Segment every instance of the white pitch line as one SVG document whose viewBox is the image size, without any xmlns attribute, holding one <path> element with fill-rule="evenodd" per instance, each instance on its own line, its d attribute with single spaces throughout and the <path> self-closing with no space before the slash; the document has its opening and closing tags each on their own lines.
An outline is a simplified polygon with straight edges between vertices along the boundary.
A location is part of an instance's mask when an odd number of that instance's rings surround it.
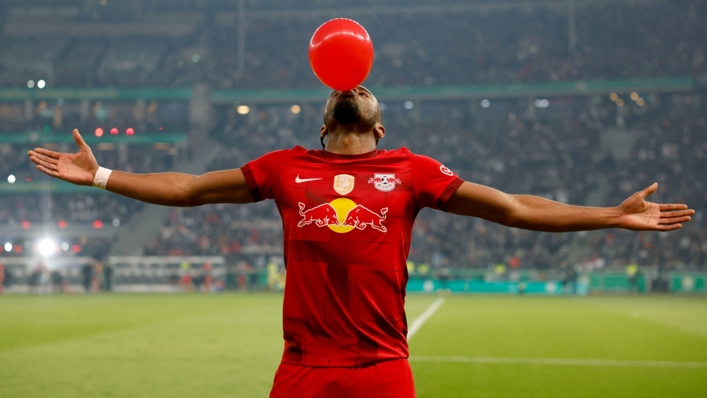
<svg viewBox="0 0 707 398">
<path fill-rule="evenodd" d="M 638 367 L 661 368 L 696 368 L 700 369 L 707 368 L 707 362 L 689 362 L 667 361 L 613 360 L 591 359 L 538 358 L 489 357 L 463 357 L 451 356 L 447 357 L 437 356 L 410 356 L 409 361 L 426 362 L 459 363 L 482 364 L 510 364 L 543 365 L 578 366 L 613 367 Z"/>
<path fill-rule="evenodd" d="M 445 300 L 443 297 L 440 297 L 432 303 L 419 317 L 414 320 L 408 330 L 407 337 L 408 342 L 420 329 L 429 318 L 444 304 Z"/>
</svg>

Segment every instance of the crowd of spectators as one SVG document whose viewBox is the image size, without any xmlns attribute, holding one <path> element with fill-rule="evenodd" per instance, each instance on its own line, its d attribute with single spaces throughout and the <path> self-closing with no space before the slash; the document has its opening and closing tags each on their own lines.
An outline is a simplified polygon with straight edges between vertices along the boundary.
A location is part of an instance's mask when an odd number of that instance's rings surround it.
<svg viewBox="0 0 707 398">
<path fill-rule="evenodd" d="M 389 133 L 379 146 L 385 150 L 405 146 L 415 152 L 432 156 L 457 172 L 464 179 L 512 193 L 534 194 L 565 203 L 586 204 L 589 195 L 601 189 L 600 178 L 605 180 L 603 205 L 612 206 L 656 180 L 662 185 L 654 200 L 664 202 L 685 202 L 698 211 L 692 222 L 680 231 L 668 234 L 613 231 L 590 234 L 584 261 L 619 266 L 634 263 L 672 268 L 704 266 L 707 256 L 705 228 L 707 204 L 702 176 L 707 166 L 707 142 L 704 98 L 699 93 L 649 96 L 643 107 L 631 100 L 622 108 L 608 98 L 552 99 L 548 108 L 534 108 L 534 114 L 529 116 L 527 100 L 493 100 L 486 109 L 476 101 L 416 101 L 410 110 L 398 103 L 384 103 L 383 119 Z M 410 261 L 441 267 L 488 267 L 496 263 L 539 269 L 569 265 L 575 235 L 539 233 L 502 227 L 482 220 L 452 216 L 445 213 L 425 210 L 419 216 L 414 229 Z M 145 255 L 221 255 L 252 264 L 264 264 L 264 259 L 282 252 L 281 224 L 274 203 L 267 202 L 254 205 L 220 205 L 172 210 L 161 231 L 142 248 Z M 216 106 L 217 122 L 211 137 L 223 144 L 222 155 L 212 161 L 209 170 L 239 167 L 251 159 L 272 150 L 300 145 L 309 148 L 319 148 L 318 129 L 321 123 L 321 104 L 301 105 L 295 114 L 289 105 L 254 105 L 246 116 L 238 113 L 233 105 Z M 0 205 L 0 226 L 51 224 L 89 225 L 97 219 L 108 225 L 124 222 L 141 207 L 139 202 L 113 195 L 94 193 L 23 194 L 9 194 Z M 107 150 L 95 150 L 103 167 L 138 172 L 157 172 L 171 170 L 174 155 L 148 147 L 130 146 Z M 18 180 L 45 179 L 28 161 L 22 149 L 3 147 L 8 161 L 0 164 L 2 174 L 15 173 Z M 629 131 L 633 138 L 628 158 L 615 158 L 601 138 L 614 131 Z"/>
<path fill-rule="evenodd" d="M 173 169 L 175 158 L 186 156 L 185 151 L 169 146 L 156 148 L 148 145 L 109 144 L 104 146 L 94 145 L 93 152 L 98 162 L 105 167 L 138 173 L 153 172 L 162 172 Z M 63 152 L 75 151 L 75 144 L 72 142 L 68 144 L 8 144 L 0 145 L 0 154 L 3 160 L 0 164 L 0 175 L 6 182 L 9 175 L 13 175 L 17 181 L 34 182 L 52 181 L 36 169 L 36 165 L 29 160 L 27 151 L 41 145 L 48 149 Z"/>
<path fill-rule="evenodd" d="M 404 146 L 442 161 L 466 180 L 487 185 L 511 193 L 529 193 L 566 203 L 584 205 L 591 194 L 604 189 L 603 205 L 614 206 L 655 180 L 662 184 L 654 199 L 663 202 L 685 202 L 698 211 L 693 221 L 680 231 L 668 234 L 630 232 L 611 230 L 590 235 L 588 252 L 579 260 L 588 263 L 601 257 L 601 264 L 619 266 L 634 263 L 674 268 L 704 266 L 707 254 L 704 216 L 707 206 L 702 179 L 706 166 L 705 105 L 701 95 L 655 95 L 642 107 L 632 102 L 620 108 L 608 98 L 553 100 L 550 106 L 562 109 L 560 113 L 537 113 L 532 118 L 522 112 L 527 108 L 523 100 L 504 105 L 495 102 L 487 109 L 470 106 L 469 101 L 438 101 L 417 103 L 409 110 L 386 103 L 383 117 L 388 133 L 379 146 L 386 149 Z M 425 210 L 419 215 L 414 228 L 410 260 L 438 267 L 488 267 L 495 264 L 538 269 L 569 266 L 575 234 L 550 234 L 508 228 L 477 219 L 457 217 L 441 212 Z M 267 202 L 256 205 L 224 205 L 174 210 L 162 231 L 145 249 L 146 254 L 191 254 L 234 255 L 260 252 L 267 256 L 282 248 L 279 216 L 274 204 Z M 228 148 L 223 157 L 213 160 L 211 170 L 238 167 L 250 159 L 271 150 L 301 145 L 310 148 L 318 148 L 319 117 L 309 117 L 321 107 L 304 107 L 300 113 L 293 114 L 288 107 L 264 106 L 250 110 L 250 115 L 239 115 L 228 107 L 219 108 L 219 122 L 212 134 Z M 617 130 L 630 132 L 636 141 L 627 159 L 616 159 L 602 142 L 602 136 Z M 505 117 L 499 117 L 492 109 L 497 106 L 504 109 Z M 604 178 L 605 188 L 598 182 Z"/>
<path fill-rule="evenodd" d="M 704 178 L 707 168 L 707 101 L 701 93 L 653 95 L 639 101 L 592 97 L 551 99 L 548 106 L 535 106 L 526 99 L 454 101 L 393 102 L 381 104 L 388 134 L 378 147 L 385 149 L 405 147 L 443 162 L 466 180 L 509 192 L 532 194 L 565 203 L 586 204 L 591 197 L 610 207 L 657 180 L 661 185 L 655 201 L 687 203 L 698 212 L 683 230 L 667 234 L 601 231 L 582 236 L 584 249 L 576 250 L 577 235 L 540 233 L 503 227 L 489 222 L 427 210 L 420 213 L 414 227 L 410 261 L 432 265 L 433 269 L 504 266 L 529 269 L 567 268 L 579 263 L 591 266 L 649 265 L 668 270 L 707 267 L 707 197 Z M 369 14 L 357 18 L 369 31 L 376 46 L 376 63 L 366 84 L 375 87 L 541 82 L 707 74 L 707 2 L 689 0 L 680 2 L 582 4 L 577 10 L 577 40 L 572 49 L 566 11 L 540 7 L 492 9 L 484 12 Z M 238 38 L 235 25 L 221 24 L 211 12 L 189 37 L 124 37 L 120 38 L 18 37 L 0 35 L 0 88 L 26 87 L 27 80 L 45 77 L 49 87 L 100 88 L 188 87 L 196 83 L 207 83 L 214 89 L 308 88 L 321 86 L 311 72 L 305 53 L 310 35 L 322 21 L 315 18 L 257 16 L 247 26 L 245 68 L 238 69 Z M 260 268 L 282 253 L 281 221 L 272 201 L 253 205 L 216 205 L 172 210 L 157 236 L 143 245 L 143 255 L 219 255 L 243 269 Z M 188 101 L 71 101 L 56 100 L 33 103 L 5 102 L 0 105 L 0 133 L 67 131 L 77 126 L 90 135 L 96 127 L 134 128 L 136 132 L 185 132 L 189 122 Z M 224 145 L 220 156 L 209 165 L 209 170 L 233 168 L 269 151 L 298 145 L 318 149 L 322 104 L 282 105 L 253 105 L 245 115 L 234 105 L 217 104 L 211 137 Z M 102 193 L 1 193 L 0 228 L 46 225 L 89 226 L 97 220 L 109 227 L 124 223 L 141 208 L 140 202 Z M 102 167 L 142 173 L 172 170 L 176 150 L 119 144 L 93 148 Z M 27 160 L 25 145 L 1 144 L 0 178 L 24 183 L 49 181 Z M 76 246 L 100 259 L 111 245 L 104 239 L 76 239 L 65 242 L 69 253 Z M 628 157 L 617 157 L 605 141 L 614 130 L 630 135 Z M 107 20 L 111 22 L 131 21 L 128 12 Z M 330 0 L 316 0 L 311 8 L 333 6 Z M 16 240 L 13 246 L 31 249 L 32 243 Z M 249 1 L 249 7 L 268 9 L 259 1 Z M 151 2 L 152 11 L 160 11 L 159 2 Z M 209 12 L 200 7 L 184 11 Z"/>
<path fill-rule="evenodd" d="M 0 134 L 9 133 L 40 133 L 69 134 L 76 127 L 85 135 L 95 134 L 96 128 L 101 128 L 104 135 L 109 136 L 111 128 L 116 128 L 121 135 L 130 127 L 135 135 L 188 132 L 189 124 L 188 100 L 155 101 L 135 100 L 109 101 L 66 101 L 61 99 L 32 102 L 27 110 L 27 104 L 20 102 L 0 102 Z"/>
<path fill-rule="evenodd" d="M 562 81 L 585 79 L 614 79 L 665 76 L 703 75 L 707 72 L 706 47 L 707 28 L 703 22 L 707 14 L 707 6 L 700 0 L 639 4 L 616 2 L 580 5 L 576 11 L 576 36 L 570 32 L 567 8 L 544 5 L 490 8 L 481 12 L 473 9 L 435 12 L 403 12 L 406 6 L 431 5 L 428 0 L 410 4 L 394 4 L 401 12 L 368 13 L 355 18 L 368 29 L 376 48 L 376 62 L 367 83 L 372 86 L 410 86 Z M 323 20 L 319 18 L 260 14 L 247 19 L 244 65 L 238 63 L 238 30 L 234 23 L 219 23 L 219 12 L 200 10 L 205 15 L 192 34 L 177 38 L 155 36 L 110 38 L 0 37 L 3 49 L 0 59 L 0 87 L 25 87 L 28 79 L 46 79 L 49 87 L 187 87 L 195 83 L 207 82 L 216 89 L 320 87 L 311 71 L 306 54 L 310 36 Z M 315 3 L 312 8 L 327 6 Z"/>
<path fill-rule="evenodd" d="M 15 228 L 46 227 L 50 229 L 93 226 L 117 227 L 128 221 L 130 217 L 142 207 L 141 202 L 100 191 L 76 191 L 66 184 L 59 186 L 55 189 L 45 190 L 38 188 L 48 183 L 56 184 L 57 180 L 47 176 L 37 170 L 34 164 L 30 162 L 26 152 L 30 148 L 23 145 L 0 145 L 0 154 L 3 160 L 0 164 L 0 173 L 4 187 L 0 204 L 0 228 L 8 230 Z M 110 145 L 106 147 L 94 146 L 93 151 L 99 163 L 104 167 L 138 173 L 171 171 L 175 162 L 175 154 L 169 150 L 159 150 L 151 146 L 133 145 Z M 63 152 L 73 150 L 73 144 L 50 147 Z"/>
<path fill-rule="evenodd" d="M 478 162 L 467 169 L 458 164 L 459 174 L 470 181 L 483 183 L 512 193 L 530 193 L 567 203 L 584 204 L 593 191 L 600 189 L 599 177 L 606 177 L 608 190 L 601 205 L 616 206 L 629 196 L 656 181 L 660 183 L 660 189 L 651 200 L 667 203 L 687 203 L 698 212 L 684 229 L 673 233 L 636 233 L 618 230 L 610 230 L 591 234 L 588 240 L 589 252 L 581 262 L 590 264 L 600 258 L 600 264 L 623 267 L 629 264 L 649 265 L 665 269 L 704 267 L 707 260 L 707 235 L 705 231 L 707 203 L 703 178 L 707 164 L 706 107 L 702 96 L 692 94 L 658 96 L 646 107 L 630 106 L 619 108 L 610 102 L 602 106 L 590 105 L 586 111 L 557 119 L 515 122 L 496 130 L 492 129 L 487 148 L 497 146 L 497 158 L 483 153 L 476 154 Z M 430 212 L 429 216 L 423 214 L 415 227 L 421 241 L 429 244 L 413 244 L 411 259 L 418 251 L 423 255 L 420 261 L 448 262 L 457 266 L 487 266 L 494 263 L 513 264 L 538 268 L 566 266 L 571 251 L 574 234 L 547 234 L 509 229 L 478 220 L 466 219 Z M 600 142 L 600 133 L 606 135 L 616 130 L 631 132 L 634 144 L 628 157 L 617 160 Z M 471 128 L 463 141 L 473 142 L 494 123 L 481 122 Z M 436 147 L 424 142 L 419 151 L 430 153 Z M 518 132 L 515 125 L 534 127 Z M 534 131 L 543 131 L 545 135 L 533 135 Z M 468 248 L 468 253 L 460 252 L 459 247 Z M 504 163 L 515 163 L 518 167 L 512 168 Z M 522 149 L 514 153 L 514 146 Z M 533 161 L 545 158 L 544 162 Z"/>
<path fill-rule="evenodd" d="M 140 202 L 104 194 L 90 194 L 71 192 L 72 193 L 40 194 L 9 194 L 0 207 L 0 227 L 23 227 L 28 228 L 33 225 L 37 226 L 41 225 L 61 229 L 69 227 L 99 225 L 111 225 L 118 226 L 126 221 L 133 213 L 141 208 Z"/>
<path fill-rule="evenodd" d="M 98 190 L 82 191 L 74 189 L 67 183 L 62 183 L 39 172 L 29 160 L 26 152 L 31 147 L 24 145 L 0 145 L 2 187 L 0 205 L 0 256 L 24 257 L 39 254 L 38 241 L 43 234 L 50 233 L 57 239 L 56 253 L 60 256 L 86 256 L 102 259 L 107 255 L 117 235 L 111 234 L 92 234 L 94 230 L 113 230 L 120 232 L 120 228 L 142 209 L 144 203 Z M 175 156 L 166 150 L 157 150 L 150 146 L 130 145 L 112 145 L 105 148 L 94 146 L 93 151 L 100 165 L 113 169 L 142 173 L 168 171 L 172 169 Z M 25 229 L 39 231 L 36 238 L 29 239 L 16 232 Z M 49 146 L 54 150 L 67 151 L 75 150 L 72 145 Z M 45 184 L 51 184 L 54 188 L 44 189 Z M 67 235 L 61 231 L 73 231 Z"/>
<path fill-rule="evenodd" d="M 256 205 L 243 206 L 223 204 L 189 208 L 177 208 L 172 211 L 161 230 L 159 235 L 146 244 L 143 251 L 145 255 L 234 255 L 242 253 L 281 254 L 281 223 L 275 207 L 267 203 L 254 204 Z"/>
<path fill-rule="evenodd" d="M 668 269 L 685 266 L 705 266 L 707 262 L 707 193 L 704 176 L 707 172 L 707 109 L 703 95 L 688 94 L 662 97 L 662 102 L 654 112 L 647 112 L 639 117 L 626 120 L 626 128 L 636 132 L 635 142 L 629 158 L 616 161 L 608 174 L 611 190 L 607 197 L 607 204 L 617 204 L 632 192 L 642 189 L 656 181 L 661 185 L 653 200 L 665 203 L 686 203 L 697 211 L 691 222 L 686 224 L 680 232 L 666 234 L 648 233 L 635 234 L 622 231 L 611 232 L 595 237 L 593 255 L 605 258 L 607 262 L 620 265 L 635 263 Z"/>
</svg>

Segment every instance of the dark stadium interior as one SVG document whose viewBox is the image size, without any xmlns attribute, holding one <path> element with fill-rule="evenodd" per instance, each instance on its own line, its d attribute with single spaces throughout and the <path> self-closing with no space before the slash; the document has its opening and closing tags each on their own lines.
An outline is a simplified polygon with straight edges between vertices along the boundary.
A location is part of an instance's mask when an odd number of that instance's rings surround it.
<svg viewBox="0 0 707 398">
<path fill-rule="evenodd" d="M 433 274 L 463 274 L 467 269 L 490 270 L 500 263 L 524 271 L 558 272 L 573 267 L 588 271 L 636 264 L 658 270 L 707 270 L 707 90 L 707 1 L 576 2 L 575 9 L 560 1 L 452 2 L 454 1 L 360 1 L 341 10 L 366 26 L 376 46 L 376 60 L 366 85 L 376 90 L 410 89 L 410 93 L 461 86 L 506 92 L 494 96 L 436 97 L 422 95 L 381 97 L 383 121 L 388 133 L 379 148 L 405 147 L 439 160 L 467 180 L 512 193 L 528 193 L 571 204 L 613 206 L 655 181 L 661 183 L 655 201 L 687 203 L 698 212 L 691 223 L 676 233 L 609 231 L 568 234 L 535 233 L 426 210 L 418 216 L 409 260 L 430 266 Z M 318 135 L 325 96 L 315 99 L 248 100 L 248 93 L 260 90 L 291 90 L 301 96 L 323 87 L 311 70 L 305 53 L 311 32 L 339 8 L 339 2 L 319 0 L 300 2 L 268 1 L 110 1 L 63 1 L 61 7 L 50 1 L 3 1 L 0 10 L 0 232 L 0 258 L 24 258 L 36 247 L 30 233 L 49 227 L 66 246 L 57 257 L 91 256 L 102 263 L 111 255 L 178 256 L 223 256 L 232 269 L 263 269 L 282 254 L 281 222 L 274 204 L 220 205 L 164 210 L 151 221 L 151 234 L 126 251 L 117 243 L 128 238 L 127 224 L 138 226 L 153 206 L 95 190 L 73 190 L 57 185 L 31 165 L 25 152 L 45 141 L 55 150 L 72 151 L 71 129 L 80 128 L 103 167 L 136 172 L 207 171 L 238 167 L 269 151 L 296 146 L 320 148 Z M 554 84 L 589 81 L 606 82 L 605 92 L 556 92 Z M 642 88 L 612 92 L 611 83 L 643 78 Z M 660 79 L 689 79 L 690 87 L 664 88 Z M 146 283 L 165 283 L 169 275 L 142 274 Z M 532 94 L 513 94 L 515 84 L 535 87 Z M 147 141 L 131 142 L 125 131 L 129 128 Z M 32 274 L 17 267 L 17 284 Z M 42 26 L 49 22 L 58 33 L 49 36 Z M 165 94 L 140 94 L 129 90 L 156 90 Z"/>
</svg>

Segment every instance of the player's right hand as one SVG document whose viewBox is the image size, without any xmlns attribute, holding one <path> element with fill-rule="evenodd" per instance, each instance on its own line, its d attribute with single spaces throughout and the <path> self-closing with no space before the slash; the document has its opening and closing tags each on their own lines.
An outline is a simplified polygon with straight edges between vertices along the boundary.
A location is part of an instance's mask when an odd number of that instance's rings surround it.
<svg viewBox="0 0 707 398">
<path fill-rule="evenodd" d="M 73 137 L 79 147 L 79 151 L 75 154 L 65 153 L 60 153 L 41 148 L 37 148 L 28 152 L 31 161 L 37 164 L 37 169 L 48 175 L 79 185 L 92 185 L 95 174 L 99 167 L 95 157 L 90 148 L 82 138 L 77 129 L 73 129 Z"/>
</svg>

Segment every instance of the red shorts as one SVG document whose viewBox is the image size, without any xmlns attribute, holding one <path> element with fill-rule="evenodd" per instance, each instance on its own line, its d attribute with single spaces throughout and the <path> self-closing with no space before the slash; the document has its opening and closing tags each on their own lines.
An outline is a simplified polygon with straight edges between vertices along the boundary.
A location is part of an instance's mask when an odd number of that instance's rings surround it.
<svg viewBox="0 0 707 398">
<path fill-rule="evenodd" d="M 360 398 L 415 398 L 415 392 L 412 372 L 407 359 L 400 359 L 380 362 L 369 366 L 359 367 L 308 367 L 281 363 L 276 373 L 270 398 Z"/>
</svg>

